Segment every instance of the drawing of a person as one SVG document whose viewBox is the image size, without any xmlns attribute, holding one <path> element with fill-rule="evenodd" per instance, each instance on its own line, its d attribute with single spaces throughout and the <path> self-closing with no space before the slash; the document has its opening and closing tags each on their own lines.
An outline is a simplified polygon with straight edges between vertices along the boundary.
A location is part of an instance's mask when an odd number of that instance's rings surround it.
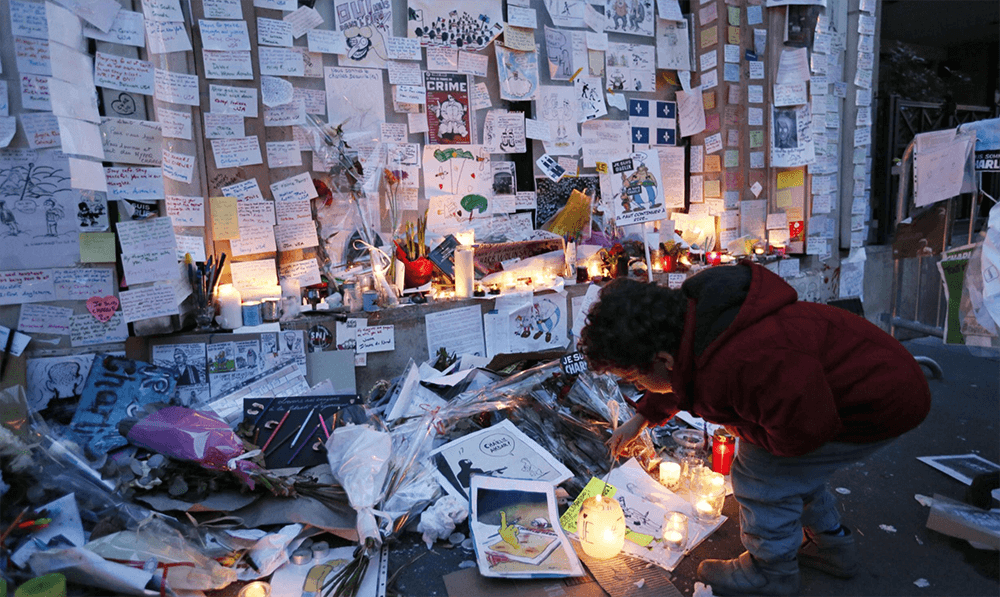
<svg viewBox="0 0 1000 597">
<path fill-rule="evenodd" d="M 5 206 L 6 201 L 0 201 L 0 222 L 8 227 L 10 231 L 10 235 L 13 236 L 20 234 L 19 227 L 13 212 Z"/>
<path fill-rule="evenodd" d="M 657 182 L 655 178 L 643 162 L 629 179 L 634 181 L 645 190 L 647 199 L 650 207 L 656 207 L 656 190 Z"/>
<path fill-rule="evenodd" d="M 84 380 L 83 376 L 81 376 L 81 368 L 79 363 L 72 361 L 67 361 L 54 364 L 48 368 L 47 374 L 47 378 L 44 385 L 45 390 L 50 393 L 49 399 L 57 399 L 73 397 L 78 395 Z"/>
<path fill-rule="evenodd" d="M 612 5 L 612 11 L 615 31 L 619 30 L 619 23 L 621 29 L 624 30 L 627 25 L 627 19 L 629 12 L 628 4 L 626 0 L 615 0 Z"/>
<path fill-rule="evenodd" d="M 46 199 L 43 205 L 46 207 L 45 216 L 47 231 L 45 236 L 58 236 L 57 227 L 58 223 L 65 215 L 64 211 L 57 205 L 53 199 Z"/>
<path fill-rule="evenodd" d="M 533 309 L 535 316 L 535 324 L 537 331 L 533 337 L 536 341 L 544 332 L 545 338 L 545 342 L 550 342 L 552 338 L 552 331 L 559 322 L 561 318 L 561 311 L 556 304 L 548 300 L 543 300 L 534 304 Z"/>
<path fill-rule="evenodd" d="M 775 110 L 775 147 L 785 149 L 795 149 L 798 145 L 796 127 L 796 119 L 793 110 Z"/>
<path fill-rule="evenodd" d="M 468 136 L 468 130 L 464 121 L 464 117 L 467 110 L 465 106 L 456 100 L 450 93 L 446 102 L 439 102 L 435 112 L 440 122 L 439 129 L 439 136 L 449 139 Z"/>
<path fill-rule="evenodd" d="M 463 459 L 459 461 L 460 469 L 456 476 L 457 480 L 464 489 L 469 489 L 471 482 L 471 475 L 478 474 L 490 476 L 495 476 L 501 474 L 506 470 L 506 466 L 496 469 L 488 471 L 472 466 L 472 461 L 468 459 Z"/>
<path fill-rule="evenodd" d="M 179 386 L 193 385 L 201 383 L 200 374 L 196 367 L 188 363 L 186 353 L 180 349 L 175 349 L 173 356 L 174 362 L 174 368 L 179 372 L 177 384 Z"/>
<path fill-rule="evenodd" d="M 632 4 L 629 16 L 632 31 L 638 31 L 640 25 L 645 19 L 645 8 L 640 0 L 632 0 Z"/>
</svg>

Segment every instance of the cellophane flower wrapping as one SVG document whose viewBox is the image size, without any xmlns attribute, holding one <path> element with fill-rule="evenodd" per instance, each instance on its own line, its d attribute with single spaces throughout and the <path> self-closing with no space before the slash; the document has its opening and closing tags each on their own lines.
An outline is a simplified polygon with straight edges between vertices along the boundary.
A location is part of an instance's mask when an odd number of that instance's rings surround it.
<svg viewBox="0 0 1000 597">
<path fill-rule="evenodd" d="M 612 399 L 619 404 L 620 422 L 634 415 L 634 409 L 621 393 L 613 377 L 585 372 L 574 377 L 566 376 L 561 370 L 557 360 L 524 371 L 477 391 L 459 395 L 436 414 L 435 427 L 445 439 L 452 440 L 505 419 L 510 420 L 523 432 L 546 449 L 573 472 L 574 476 L 563 484 L 571 494 L 580 492 L 591 477 L 605 475 L 611 463 L 605 443 L 610 436 L 611 425 L 607 402 Z M 648 433 L 643 433 L 621 457 L 624 461 L 634 456 L 646 469 L 656 457 L 656 452 Z"/>
<path fill-rule="evenodd" d="M 175 459 L 193 462 L 206 469 L 232 472 L 252 490 L 255 485 L 251 474 L 260 468 L 250 460 L 240 459 L 246 453 L 243 442 L 222 419 L 212 412 L 198 411 L 182 407 L 169 406 L 152 413 L 139 420 L 126 435 L 130 443 Z"/>
<path fill-rule="evenodd" d="M 381 498 L 384 484 L 389 471 L 389 462 L 392 450 L 391 434 L 366 425 L 350 425 L 334 429 L 326 444 L 328 459 L 333 475 L 346 492 L 350 504 L 357 514 L 356 527 L 360 543 L 364 544 L 367 539 L 373 539 L 379 544 L 382 543 L 373 509 Z"/>
</svg>

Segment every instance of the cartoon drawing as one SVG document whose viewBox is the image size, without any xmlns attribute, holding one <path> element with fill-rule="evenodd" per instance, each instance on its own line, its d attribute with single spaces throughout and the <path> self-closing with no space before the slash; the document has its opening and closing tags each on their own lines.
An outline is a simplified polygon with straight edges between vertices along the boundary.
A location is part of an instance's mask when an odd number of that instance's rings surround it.
<svg viewBox="0 0 1000 597">
<path fill-rule="evenodd" d="M 530 99 L 535 99 L 538 87 L 537 55 L 533 52 L 522 52 L 501 47 L 496 48 L 497 55 L 498 75 L 502 99 L 516 101 Z"/>
<path fill-rule="evenodd" d="M 179 348 L 175 349 L 173 357 L 174 361 L 174 367 L 178 372 L 178 379 L 177 384 L 180 386 L 192 385 L 202 383 L 201 375 L 197 367 L 188 363 L 186 352 Z"/>
<path fill-rule="evenodd" d="M 533 339 L 537 340 L 544 332 L 545 336 L 545 342 L 550 342 L 553 336 L 552 332 L 561 319 L 561 309 L 554 303 L 547 299 L 543 299 L 533 305 L 533 314 L 535 318 L 534 324 L 536 329 Z"/>
<path fill-rule="evenodd" d="M 15 216 L 13 212 L 5 206 L 6 201 L 0 201 L 0 223 L 6 225 L 10 231 L 9 235 L 15 236 L 21 233 Z"/>
<path fill-rule="evenodd" d="M 92 204 L 86 201 L 81 201 L 78 205 L 78 211 L 77 215 L 80 227 L 98 227 L 102 216 L 105 214 L 105 207 L 98 202 Z"/>
<path fill-rule="evenodd" d="M 56 205 L 55 201 L 51 199 L 46 199 L 43 205 L 46 209 L 45 212 L 46 228 L 47 226 L 46 236 L 58 236 L 58 221 L 65 217 L 65 213 L 60 207 Z"/>
<path fill-rule="evenodd" d="M 544 470 L 532 464 L 532 462 L 527 458 L 521 458 L 522 465 L 521 470 L 525 473 L 532 478 L 539 478 L 544 474 Z"/>
<path fill-rule="evenodd" d="M 484 470 L 479 468 L 473 467 L 471 459 L 463 459 L 458 462 L 460 469 L 456 475 L 458 481 L 462 487 L 468 489 L 471 482 L 471 476 L 475 474 L 481 475 L 492 476 L 502 475 L 507 470 L 506 466 L 491 470 Z"/>
<path fill-rule="evenodd" d="M 346 57 L 350 62 L 343 65 L 384 68 L 386 60 L 390 59 L 386 46 L 386 39 L 392 35 L 392 7 L 389 1 L 372 1 L 360 2 L 337 0 L 334 7 L 336 29 L 344 33 L 348 50 Z"/>
<path fill-rule="evenodd" d="M 429 0 L 411 0 L 409 4 L 408 17 L 408 28 L 409 36 L 419 38 L 422 46 L 443 46 L 471 50 L 477 50 L 486 47 L 499 31 L 498 22 L 502 20 L 501 6 L 488 3 L 476 3 L 477 10 L 466 11 L 454 8 L 456 4 Z"/>
<path fill-rule="evenodd" d="M 625 30 L 629 11 L 628 1 L 624 0 L 614 0 L 611 5 L 611 9 L 610 13 L 613 20 L 613 31 Z"/>
<path fill-rule="evenodd" d="M 465 116 L 468 110 L 464 105 L 454 99 L 454 95 L 448 94 L 446 102 L 440 102 L 435 106 L 427 106 L 439 118 L 439 125 L 438 134 L 443 140 L 451 142 L 455 138 L 468 136 L 468 128 L 466 127 Z"/>
<path fill-rule="evenodd" d="M 518 530 L 516 526 L 512 525 L 508 525 L 506 518 L 506 512 L 502 510 L 500 511 L 501 521 L 498 531 L 504 542 L 516 549 L 521 549 L 521 545 L 518 541 Z"/>
</svg>

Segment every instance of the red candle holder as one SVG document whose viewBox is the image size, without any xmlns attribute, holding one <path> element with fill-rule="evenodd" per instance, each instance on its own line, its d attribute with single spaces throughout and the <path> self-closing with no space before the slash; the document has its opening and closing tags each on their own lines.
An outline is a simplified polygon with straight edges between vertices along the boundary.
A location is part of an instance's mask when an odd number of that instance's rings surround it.
<svg viewBox="0 0 1000 597">
<path fill-rule="evenodd" d="M 719 429 L 713 436 L 712 461 L 712 471 L 725 475 L 729 475 L 735 455 L 735 437 L 723 429 Z"/>
<path fill-rule="evenodd" d="M 673 273 L 676 268 L 676 260 L 675 256 L 668 254 L 664 254 L 662 258 L 662 266 L 663 272 L 668 273 Z"/>
<path fill-rule="evenodd" d="M 706 263 L 711 266 L 720 265 L 721 263 L 721 253 L 716 251 L 711 251 L 706 254 Z"/>
</svg>

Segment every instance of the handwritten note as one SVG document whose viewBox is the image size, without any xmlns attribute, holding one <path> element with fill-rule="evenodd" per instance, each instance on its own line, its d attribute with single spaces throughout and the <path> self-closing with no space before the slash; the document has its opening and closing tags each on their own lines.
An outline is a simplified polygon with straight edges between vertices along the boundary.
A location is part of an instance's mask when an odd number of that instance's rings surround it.
<svg viewBox="0 0 1000 597">
<path fill-rule="evenodd" d="M 199 19 L 199 26 L 204 49 L 210 50 L 229 51 L 239 50 L 247 51 L 251 49 L 247 26 L 246 22 L 241 20 L 231 21 L 218 21 Z"/>
<path fill-rule="evenodd" d="M 183 183 L 191 183 L 195 158 L 191 155 L 174 152 L 164 149 L 162 153 L 162 173 L 164 177 Z"/>
<path fill-rule="evenodd" d="M 324 20 L 318 11 L 309 6 L 301 6 L 283 17 L 283 20 L 291 24 L 293 28 L 293 36 L 297 39 L 307 32 L 322 24 Z"/>
<path fill-rule="evenodd" d="M 204 0 L 204 8 L 205 16 L 210 19 L 222 19 L 237 20 L 243 18 L 242 12 L 242 8 L 240 0 Z"/>
<path fill-rule="evenodd" d="M 264 114 L 264 123 L 266 127 L 285 126 L 302 125 L 306 124 L 305 109 L 303 100 L 293 100 L 285 104 L 272 107 L 265 105 Z"/>
<path fill-rule="evenodd" d="M 172 315 L 178 313 L 175 291 L 172 284 L 154 284 L 152 286 L 119 292 L 123 316 L 126 323 L 157 317 Z"/>
<path fill-rule="evenodd" d="M 155 166 L 161 163 L 162 136 L 159 123 L 147 121 L 121 118 L 101 118 L 100 130 L 106 161 Z"/>
<path fill-rule="evenodd" d="M 283 47 L 291 47 L 293 43 L 292 32 L 292 25 L 286 21 L 261 17 L 257 19 L 257 24 L 258 44 L 263 45 Z"/>
<path fill-rule="evenodd" d="M 21 306 L 17 328 L 19 332 L 64 335 L 70 335 L 70 319 L 73 314 L 73 309 L 41 304 L 25 304 Z"/>
<path fill-rule="evenodd" d="M 19 73 L 35 74 L 48 76 L 52 75 L 49 45 L 48 39 L 35 39 L 26 37 L 14 36 L 15 59 Z"/>
<path fill-rule="evenodd" d="M 205 49 L 203 53 L 205 68 L 205 77 L 211 79 L 240 80 L 252 80 L 254 76 L 251 54 L 249 51 L 216 51 Z"/>
<path fill-rule="evenodd" d="M 216 85 L 209 86 L 211 112 L 223 114 L 234 114 L 254 118 L 258 116 L 258 108 L 257 89 L 250 87 L 232 87 Z"/>
<path fill-rule="evenodd" d="M 19 76 L 22 102 L 22 107 L 26 109 L 52 111 L 49 93 L 49 77 L 28 74 L 24 74 Z"/>
<path fill-rule="evenodd" d="M 179 4 L 179 0 L 142 0 L 143 12 L 147 20 L 156 21 L 165 21 L 184 22 L 184 16 Z"/>
<path fill-rule="evenodd" d="M 162 137 L 166 137 L 191 140 L 191 132 L 192 118 L 190 112 L 176 111 L 158 107 L 157 112 L 157 119 L 160 124 Z"/>
<path fill-rule="evenodd" d="M 113 231 L 108 233 L 82 233 L 79 235 L 80 249 L 80 263 L 114 263 L 116 260 L 116 245 Z"/>
<path fill-rule="evenodd" d="M 389 36 L 386 41 L 387 52 L 390 59 L 397 60 L 415 60 L 419 61 L 422 58 L 420 40 L 416 38 L 401 37 Z"/>
<path fill-rule="evenodd" d="M 258 46 L 258 55 L 261 75 L 286 76 L 304 76 L 304 61 L 302 55 L 289 48 Z"/>
<path fill-rule="evenodd" d="M 204 211 L 204 198 L 200 196 L 188 196 L 166 195 L 166 208 L 167 214 L 172 219 L 175 226 L 205 226 Z"/>
<path fill-rule="evenodd" d="M 20 115 L 24 132 L 30 147 L 34 149 L 42 149 L 61 146 L 61 141 L 58 118 L 50 113 L 26 113 Z"/>
<path fill-rule="evenodd" d="M 241 138 L 246 136 L 243 116 L 236 114 L 223 114 L 211 112 L 204 114 L 205 125 L 204 132 L 205 139 L 226 139 Z"/>
<path fill-rule="evenodd" d="M 269 228 L 275 225 L 275 215 L 274 202 L 262 199 L 256 200 L 250 200 L 240 199 L 237 204 L 238 218 L 240 229 L 247 227 L 264 226 Z"/>
<path fill-rule="evenodd" d="M 267 142 L 266 147 L 268 166 L 272 168 L 298 166 L 302 165 L 300 148 L 297 141 L 289 141 Z"/>
<path fill-rule="evenodd" d="M 214 240 L 224 240 L 228 239 L 239 238 L 239 225 L 237 209 L 237 197 L 211 197 L 209 201 L 212 224 L 212 232 Z"/>
<path fill-rule="evenodd" d="M 93 296 L 105 296 L 113 294 L 113 270 L 109 268 L 56 268 L 51 270 L 56 300 L 85 300 Z M 113 233 L 97 233 L 111 237 L 112 255 L 112 261 L 114 261 L 114 242 Z"/>
<path fill-rule="evenodd" d="M 347 48 L 346 39 L 342 31 L 318 30 L 314 29 L 307 33 L 308 45 L 309 52 L 327 53 L 330 54 L 347 54 Z"/>
<path fill-rule="evenodd" d="M 254 226 L 250 227 L 240 226 L 240 238 L 230 240 L 230 245 L 234 256 L 242 256 L 254 254 L 276 252 L 275 236 L 272 227 L 268 226 Z"/>
<path fill-rule="evenodd" d="M 97 345 L 115 342 L 122 342 L 128 338 L 128 328 L 121 311 L 115 313 L 108 322 L 102 322 L 98 320 L 89 313 L 73 315 L 70 321 L 71 339 L 72 346 L 76 347 Z"/>
<path fill-rule="evenodd" d="M 259 164 L 263 163 L 258 138 L 254 136 L 231 139 L 216 139 L 212 140 L 213 153 L 217 168 L 229 168 Z"/>
<path fill-rule="evenodd" d="M 394 341 L 394 325 L 380 325 L 378 326 L 371 326 L 361 327 L 356 330 L 356 346 L 355 351 L 362 354 L 367 353 L 391 351 L 395 350 Z"/>
<path fill-rule="evenodd" d="M 274 234 L 279 250 L 283 251 L 287 251 L 317 246 L 318 241 L 315 223 L 311 220 L 301 220 L 296 222 L 282 223 L 274 227 Z"/>
<path fill-rule="evenodd" d="M 141 60 L 97 52 L 95 62 L 95 84 L 102 87 L 148 95 L 153 95 L 155 87 L 155 75 L 152 63 Z"/>
<path fill-rule="evenodd" d="M 317 284 L 321 282 L 320 274 L 317 261 L 314 257 L 310 259 L 283 264 L 279 266 L 279 278 L 283 280 L 288 279 L 293 279 L 298 280 L 301 287 Z"/>
<path fill-rule="evenodd" d="M 222 187 L 221 190 L 226 196 L 235 197 L 242 200 L 263 200 L 263 196 L 256 179 L 249 179 L 249 180 L 238 182 L 228 186 Z"/>
<path fill-rule="evenodd" d="M 15 270 L 13 271 L 0 271 L 0 304 L 5 305 L 56 300 L 52 276 L 50 270 Z"/>
<path fill-rule="evenodd" d="M 303 173 L 293 177 L 274 183 L 270 186 L 274 200 L 279 201 L 307 200 L 318 196 L 314 183 L 309 173 Z"/>
<path fill-rule="evenodd" d="M 277 276 L 275 268 L 275 263 L 273 259 L 264 259 L 266 260 L 232 262 L 230 268 L 234 285 L 239 290 L 247 288 L 252 288 L 268 286 L 274 286 L 278 284 Z"/>
<path fill-rule="evenodd" d="M 199 105 L 198 75 L 186 75 L 156 68 L 155 73 L 155 85 L 154 96 L 163 101 L 180 104 L 195 106 Z"/>
<path fill-rule="evenodd" d="M 189 51 L 192 47 L 183 22 L 171 22 L 146 20 L 145 24 L 147 43 L 150 53 L 155 54 Z"/>
<path fill-rule="evenodd" d="M 162 178 L 162 172 L 160 168 L 127 167 L 106 167 L 105 174 L 108 188 L 109 198 L 116 200 L 156 201 L 164 198 L 164 194 Z"/>
<path fill-rule="evenodd" d="M 83 32 L 86 37 L 112 43 L 140 47 L 145 46 L 144 19 L 142 13 L 122 9 L 118 11 L 110 27 L 106 32 L 91 26 L 84 27 Z"/>
</svg>

